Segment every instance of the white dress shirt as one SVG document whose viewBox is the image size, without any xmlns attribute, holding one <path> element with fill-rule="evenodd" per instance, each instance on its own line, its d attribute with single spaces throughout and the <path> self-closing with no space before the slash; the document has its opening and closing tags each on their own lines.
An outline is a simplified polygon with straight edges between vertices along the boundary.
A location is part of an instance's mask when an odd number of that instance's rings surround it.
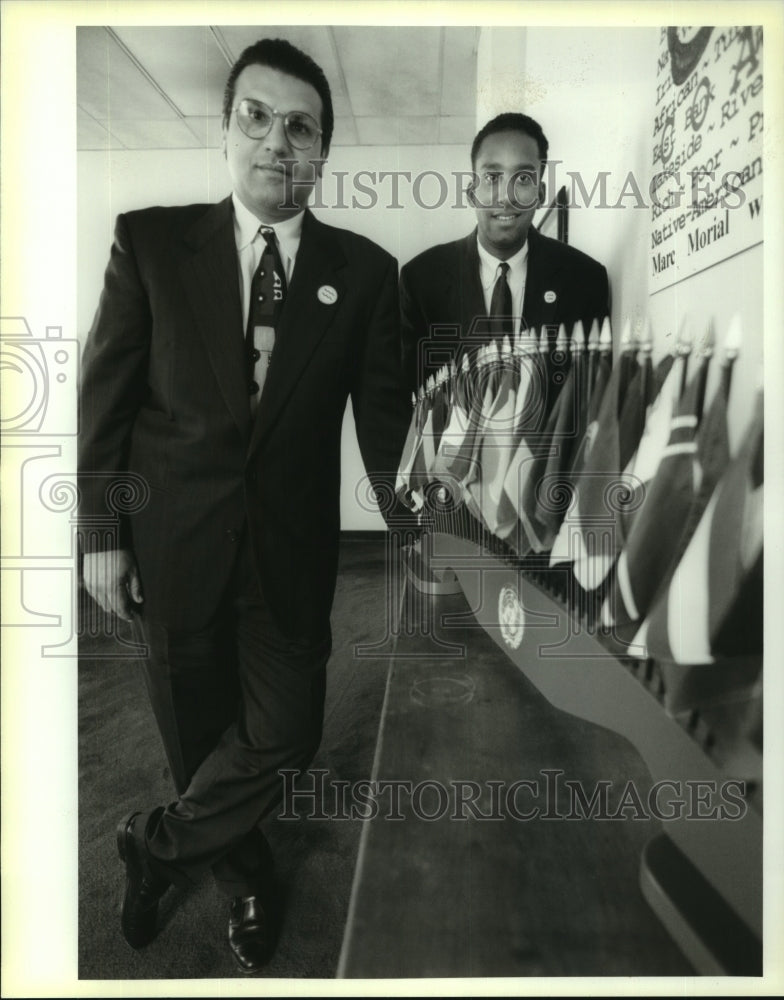
<svg viewBox="0 0 784 1000">
<path fill-rule="evenodd" d="M 286 285 L 290 283 L 301 238 L 304 211 L 281 222 L 263 223 L 250 211 L 233 192 L 235 238 L 237 249 L 240 289 L 243 321 L 242 336 L 247 326 L 250 304 L 251 284 L 266 243 L 259 231 L 261 227 L 273 229 L 275 233 L 278 249 L 285 273 Z M 274 341 L 275 332 L 272 328 L 256 327 L 254 345 L 261 353 L 254 369 L 254 377 L 259 386 L 259 391 L 250 396 L 251 411 L 255 413 L 263 388 Z"/>
<path fill-rule="evenodd" d="M 528 244 L 527 239 L 522 248 L 505 262 L 510 266 L 506 276 L 511 294 L 513 314 L 516 318 L 515 329 L 519 331 L 520 321 L 523 314 L 523 306 L 527 273 Z M 500 266 L 503 262 L 489 253 L 477 239 L 477 246 L 480 263 L 480 280 L 483 290 L 485 306 L 488 316 L 490 313 L 493 289 L 500 272 Z"/>
<path fill-rule="evenodd" d="M 259 232 L 260 227 L 270 228 L 275 231 L 279 252 L 285 271 L 287 285 L 290 284 L 295 262 L 301 239 L 304 211 L 282 222 L 262 223 L 254 214 L 249 211 L 234 192 L 232 196 L 234 208 L 234 227 L 239 266 L 239 274 L 243 321 L 243 335 L 247 324 L 249 311 L 251 284 L 266 242 Z"/>
</svg>

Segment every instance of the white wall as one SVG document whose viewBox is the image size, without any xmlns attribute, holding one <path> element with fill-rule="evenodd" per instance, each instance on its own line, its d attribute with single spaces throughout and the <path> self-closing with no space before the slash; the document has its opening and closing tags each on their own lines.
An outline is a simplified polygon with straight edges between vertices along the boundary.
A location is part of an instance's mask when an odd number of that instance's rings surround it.
<svg viewBox="0 0 784 1000">
<path fill-rule="evenodd" d="M 589 195 L 600 172 L 611 172 L 607 182 L 608 204 L 615 204 L 629 170 L 637 176 L 647 176 L 650 141 L 650 108 L 654 91 L 657 32 L 654 28 L 607 29 L 591 28 L 531 28 L 527 28 L 520 60 L 524 102 L 520 109 L 535 118 L 542 126 L 550 145 L 551 168 L 548 200 L 563 183 L 572 192 L 571 173 L 579 173 Z M 569 242 L 606 265 L 610 277 L 614 329 L 628 316 L 639 321 L 647 312 L 647 211 L 631 207 L 631 199 L 618 209 L 598 207 L 598 194 L 587 207 L 577 187 L 575 201 L 569 212 Z"/>
<path fill-rule="evenodd" d="M 589 193 L 599 172 L 607 171 L 607 204 L 614 206 L 631 171 L 646 197 L 652 172 L 651 149 L 659 28 L 651 27 L 609 29 L 531 27 L 518 30 L 521 109 L 539 121 L 549 139 L 551 159 L 563 161 L 555 168 L 556 185 L 573 185 L 567 172 L 579 172 Z M 649 282 L 650 208 L 635 207 L 636 198 L 623 198 L 621 207 L 598 208 L 596 196 L 590 206 L 569 208 L 569 242 L 604 263 L 611 279 L 613 325 L 617 338 L 627 317 L 639 331 L 649 322 L 653 333 L 655 359 L 668 351 L 685 319 L 697 342 L 711 323 L 720 349 L 733 314 L 740 316 L 744 331 L 743 348 L 734 369 L 729 414 L 731 444 L 734 449 L 748 421 L 762 363 L 763 347 L 763 246 L 757 246 L 651 296 Z M 499 43 L 493 36 L 505 29 L 484 29 L 480 43 L 480 92 L 483 48 L 500 53 L 505 65 L 510 42 Z M 718 375 L 718 365 L 713 364 L 709 394 Z"/>
<path fill-rule="evenodd" d="M 331 153 L 323 181 L 320 201 L 314 212 L 325 221 L 368 236 L 391 252 L 402 264 L 427 246 L 463 235 L 474 226 L 474 218 L 458 188 L 466 182 L 452 173 L 470 169 L 469 150 L 457 146 L 335 147 Z M 151 205 L 167 205 L 217 201 L 231 191 L 225 164 L 220 150 L 164 150 L 158 151 L 85 151 L 78 154 L 78 288 L 77 297 L 78 337 L 83 341 L 90 327 L 101 288 L 117 213 Z M 343 528 L 354 530 L 383 529 L 383 520 L 377 512 L 365 509 L 355 498 L 357 483 L 365 476 L 349 407 L 344 425 L 341 506 Z M 400 177 L 396 199 L 391 180 L 377 176 L 383 171 L 410 172 L 411 180 Z M 445 177 L 445 188 L 427 171 L 434 171 Z M 374 181 L 366 174 L 357 177 L 359 170 L 377 174 Z M 337 175 L 346 172 L 341 192 Z"/>
</svg>

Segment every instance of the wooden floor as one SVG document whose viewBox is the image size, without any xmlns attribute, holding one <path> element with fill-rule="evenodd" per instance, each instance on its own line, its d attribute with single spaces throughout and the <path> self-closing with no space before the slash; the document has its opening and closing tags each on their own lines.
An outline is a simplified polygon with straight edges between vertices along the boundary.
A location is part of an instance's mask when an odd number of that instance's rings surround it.
<svg viewBox="0 0 784 1000">
<path fill-rule="evenodd" d="M 410 591 L 389 679 L 375 765 L 377 781 L 399 781 L 399 818 L 390 817 L 391 791 L 379 794 L 379 816 L 365 823 L 339 973 L 343 977 L 588 976 L 693 975 L 694 971 L 646 903 L 638 886 L 642 848 L 661 828 L 655 820 L 624 819 L 566 818 L 572 809 L 566 780 L 578 783 L 588 798 L 599 782 L 606 782 L 613 813 L 630 780 L 644 801 L 652 781 L 637 751 L 621 736 L 553 708 L 472 620 L 462 595 L 425 598 Z M 459 783 L 474 782 L 480 789 L 475 805 L 480 818 L 457 799 Z M 510 812 L 505 802 L 506 789 L 519 780 L 538 784 L 519 786 Z M 448 615 L 462 617 L 459 624 L 445 625 Z M 538 807 L 536 819 L 521 817 Z M 463 784 L 463 795 L 470 797 L 471 785 Z"/>
</svg>

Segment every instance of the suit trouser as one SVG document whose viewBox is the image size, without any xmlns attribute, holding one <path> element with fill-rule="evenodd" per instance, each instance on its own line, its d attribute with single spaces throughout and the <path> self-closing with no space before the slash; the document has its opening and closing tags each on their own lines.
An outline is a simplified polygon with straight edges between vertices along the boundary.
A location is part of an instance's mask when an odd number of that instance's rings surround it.
<svg viewBox="0 0 784 1000">
<path fill-rule="evenodd" d="M 175 884 L 190 884 L 211 868 L 221 889 L 230 896 L 257 894 L 271 875 L 271 851 L 257 824 L 283 799 L 282 768 L 303 769 L 310 764 L 321 739 L 327 661 L 332 647 L 328 622 L 324 639 L 316 642 L 286 638 L 277 628 L 260 591 L 247 542 L 243 544 L 228 592 L 216 619 L 198 632 L 175 633 L 145 616 L 136 623 L 149 652 L 145 667 L 148 689 L 179 797 L 176 801 L 143 817 L 147 855 L 153 870 Z"/>
</svg>

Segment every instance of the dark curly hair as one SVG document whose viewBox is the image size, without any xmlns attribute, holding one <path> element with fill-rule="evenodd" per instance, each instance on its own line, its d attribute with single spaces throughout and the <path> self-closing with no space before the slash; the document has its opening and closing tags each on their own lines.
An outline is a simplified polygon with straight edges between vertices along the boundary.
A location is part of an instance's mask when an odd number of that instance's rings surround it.
<svg viewBox="0 0 784 1000">
<path fill-rule="evenodd" d="M 511 131 L 517 131 L 527 135 L 536 141 L 541 162 L 543 166 L 548 157 L 549 145 L 541 127 L 534 119 L 522 113 L 514 112 L 507 112 L 497 116 L 484 125 L 474 139 L 471 150 L 471 158 L 472 168 L 475 167 L 477 156 L 481 145 L 485 138 L 496 133 Z"/>
<path fill-rule="evenodd" d="M 234 104 L 236 83 L 241 72 L 248 66 L 256 64 L 266 66 L 295 77 L 313 86 L 321 98 L 322 106 L 322 152 L 325 156 L 330 146 L 334 125 L 334 115 L 330 87 L 323 70 L 312 58 L 286 40 L 277 38 L 275 39 L 262 39 L 245 49 L 232 67 L 225 86 L 223 100 L 223 125 L 227 128 Z"/>
</svg>

